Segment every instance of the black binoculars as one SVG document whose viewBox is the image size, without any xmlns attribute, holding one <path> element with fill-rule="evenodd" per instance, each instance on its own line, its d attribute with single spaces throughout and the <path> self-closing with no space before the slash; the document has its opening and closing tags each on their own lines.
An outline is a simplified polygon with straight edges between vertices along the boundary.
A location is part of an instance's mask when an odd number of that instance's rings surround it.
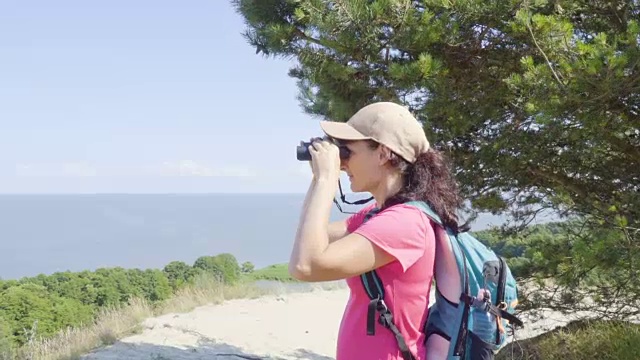
<svg viewBox="0 0 640 360">
<path fill-rule="evenodd" d="M 312 142 L 307 142 L 301 141 L 300 145 L 297 146 L 297 160 L 302 161 L 307 161 L 311 160 L 311 155 L 308 149 Z M 340 144 L 336 141 L 330 138 L 324 137 L 326 138 L 317 138 L 317 140 L 326 140 L 331 142 L 338 146 L 340 159 L 347 160 L 350 154 L 350 150 L 343 144 Z"/>
</svg>

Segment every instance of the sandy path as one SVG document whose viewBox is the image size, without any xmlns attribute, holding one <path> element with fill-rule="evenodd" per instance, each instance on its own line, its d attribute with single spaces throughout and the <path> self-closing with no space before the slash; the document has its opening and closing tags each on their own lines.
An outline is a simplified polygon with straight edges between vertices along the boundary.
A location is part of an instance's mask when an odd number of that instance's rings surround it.
<svg viewBox="0 0 640 360">
<path fill-rule="evenodd" d="M 107 348 L 101 349 L 82 358 L 86 360 L 144 359 L 160 360 L 169 359 L 184 360 L 207 359 L 294 359 L 325 360 L 334 359 L 337 330 L 348 295 L 347 289 L 321 290 L 305 293 L 295 293 L 278 296 L 267 296 L 257 299 L 228 301 L 222 304 L 203 306 L 184 314 L 169 314 L 144 321 L 144 330 L 141 334 L 128 337 Z M 242 356 L 230 356 L 235 353 Z"/>
<path fill-rule="evenodd" d="M 266 296 L 256 299 L 231 300 L 219 305 L 203 306 L 185 314 L 169 314 L 147 320 L 143 323 L 144 331 L 140 334 L 128 337 L 107 348 L 100 349 L 83 357 L 84 360 L 112 360 L 119 359 L 145 360 L 256 359 L 285 360 L 293 359 L 308 360 L 332 360 L 335 356 L 335 346 L 338 328 L 348 294 L 347 288 L 334 290 L 318 290 L 311 292 L 285 294 L 277 296 Z M 525 327 L 516 334 L 519 340 L 537 335 L 555 327 L 565 325 L 568 319 L 557 313 L 547 312 L 544 319 L 532 322 L 524 315 Z"/>
</svg>

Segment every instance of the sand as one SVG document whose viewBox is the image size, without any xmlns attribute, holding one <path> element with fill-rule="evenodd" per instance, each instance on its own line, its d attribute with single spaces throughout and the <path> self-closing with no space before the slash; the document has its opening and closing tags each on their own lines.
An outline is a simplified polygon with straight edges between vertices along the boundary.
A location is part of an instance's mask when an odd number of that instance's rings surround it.
<svg viewBox="0 0 640 360">
<path fill-rule="evenodd" d="M 292 293 L 275 296 L 270 295 L 255 299 L 245 299 L 231 300 L 218 305 L 201 306 L 188 313 L 178 314 L 170 314 L 148 319 L 143 324 L 142 333 L 125 338 L 113 345 L 96 351 L 83 357 L 84 360 L 146 359 L 159 360 L 169 359 L 184 360 L 209 359 L 225 359 L 229 360 L 244 359 L 298 359 L 323 360 L 334 359 L 337 330 L 348 295 L 346 288 L 334 290 L 316 290 L 312 292 Z"/>
<path fill-rule="evenodd" d="M 147 359 L 151 360 L 258 359 L 285 360 L 291 359 L 322 360 L 335 359 L 335 347 L 338 328 L 349 290 L 342 287 L 337 289 L 267 296 L 255 299 L 230 300 L 218 305 L 210 305 L 199 307 L 188 313 L 168 314 L 144 321 L 141 333 L 123 339 L 108 347 L 102 348 L 84 356 L 83 360 Z M 516 333 L 518 340 L 530 337 L 566 323 L 568 319 L 559 314 L 548 312 L 544 319 L 533 322 L 526 322 L 525 327 Z"/>
</svg>

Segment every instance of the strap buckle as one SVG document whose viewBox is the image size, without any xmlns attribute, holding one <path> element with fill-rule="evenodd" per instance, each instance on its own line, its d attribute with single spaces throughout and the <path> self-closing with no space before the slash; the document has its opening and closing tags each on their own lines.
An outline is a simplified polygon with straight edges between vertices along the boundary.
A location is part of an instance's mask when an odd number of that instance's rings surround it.
<svg viewBox="0 0 640 360">
<path fill-rule="evenodd" d="M 378 311 L 380 315 L 379 314 L 378 322 L 386 328 L 390 328 L 393 323 L 393 315 L 392 315 L 384 301 L 385 300 L 379 299 L 377 305 L 377 311 Z"/>
<path fill-rule="evenodd" d="M 380 296 L 377 300 L 376 310 L 381 313 L 389 312 L 387 305 L 381 297 Z"/>
</svg>

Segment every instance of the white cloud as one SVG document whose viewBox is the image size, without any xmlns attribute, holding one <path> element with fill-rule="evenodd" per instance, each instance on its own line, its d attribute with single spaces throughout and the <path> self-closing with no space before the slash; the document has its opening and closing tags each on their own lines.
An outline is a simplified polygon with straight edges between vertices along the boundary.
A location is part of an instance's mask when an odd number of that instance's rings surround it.
<svg viewBox="0 0 640 360">
<path fill-rule="evenodd" d="M 254 171 L 246 167 L 215 167 L 197 162 L 193 160 L 182 160 L 178 161 L 170 162 L 167 161 L 162 164 L 159 170 L 160 175 L 165 176 L 178 176 L 201 177 L 252 177 L 257 175 Z"/>
</svg>

